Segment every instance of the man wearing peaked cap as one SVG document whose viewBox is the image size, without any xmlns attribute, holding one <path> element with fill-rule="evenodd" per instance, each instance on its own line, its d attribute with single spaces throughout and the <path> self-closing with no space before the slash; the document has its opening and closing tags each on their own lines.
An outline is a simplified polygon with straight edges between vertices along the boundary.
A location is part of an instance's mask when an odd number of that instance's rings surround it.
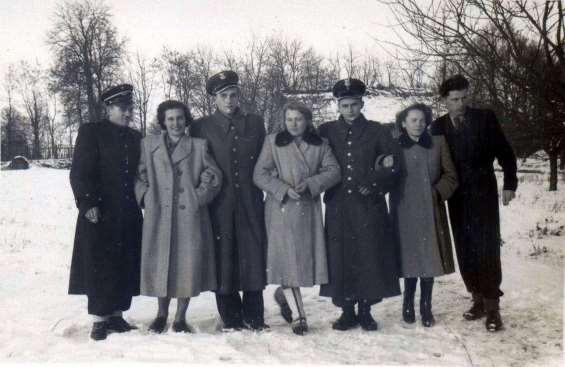
<svg viewBox="0 0 565 367">
<path fill-rule="evenodd" d="M 88 299 L 88 312 L 94 320 L 90 338 L 97 340 L 105 339 L 108 332 L 125 332 L 137 328 L 124 321 L 122 313 L 130 308 L 132 296 L 139 295 L 140 256 L 142 217 L 141 211 L 135 199 L 134 184 L 140 153 L 141 134 L 128 126 L 132 118 L 132 86 L 127 83 L 109 88 L 101 94 L 101 100 L 106 107 L 107 117 L 96 123 L 86 123 L 79 127 L 70 175 L 71 186 L 79 212 L 77 221 L 70 275 L 69 294 L 85 294 Z"/>
<path fill-rule="evenodd" d="M 320 135 L 327 139 L 341 167 L 342 182 L 327 191 L 324 197 L 326 208 L 325 217 L 328 257 L 329 283 L 321 286 L 320 295 L 331 297 L 334 304 L 342 309 L 342 316 L 332 325 L 335 330 L 347 330 L 359 325 L 366 330 L 377 330 L 378 325 L 371 315 L 371 305 L 380 302 L 383 298 L 399 295 L 400 291 L 396 265 L 395 249 L 389 231 L 389 221 L 387 207 L 384 196 L 394 184 L 397 176 L 398 168 L 394 167 L 375 170 L 375 162 L 389 156 L 393 151 L 393 141 L 389 131 L 377 122 L 367 120 L 361 112 L 366 88 L 363 82 L 357 79 L 348 78 L 337 82 L 333 89 L 333 95 L 337 99 L 339 115 L 337 120 L 325 123 L 320 126 Z M 355 304 L 359 311 L 355 314 Z"/>
<path fill-rule="evenodd" d="M 101 95 L 101 99 L 106 106 L 117 104 L 128 105 L 132 105 L 132 100 L 133 86 L 130 84 L 122 84 L 115 86 L 111 87 L 104 91 Z"/>
<path fill-rule="evenodd" d="M 195 137 L 207 139 L 213 157 L 222 171 L 223 179 L 221 191 L 210 205 L 210 211 L 215 239 L 218 287 L 216 294 L 217 306 L 225 329 L 239 330 L 248 327 L 255 330 L 261 330 L 267 327 L 264 321 L 263 289 L 266 283 L 266 263 L 265 259 L 266 237 L 262 191 L 253 184 L 253 170 L 262 147 L 266 132 L 263 120 L 260 116 L 243 112 L 239 105 L 240 92 L 237 73 L 227 70 L 214 75 L 208 80 L 206 86 L 208 93 L 212 95 L 217 109 L 212 115 L 196 120 L 191 127 L 191 134 Z M 243 297 L 238 293 L 243 290 Z"/>
<path fill-rule="evenodd" d="M 206 84 L 206 89 L 209 94 L 214 96 L 229 88 L 238 87 L 239 77 L 234 71 L 228 70 L 216 74 L 209 78 Z"/>
<path fill-rule="evenodd" d="M 348 78 L 339 81 L 334 85 L 333 90 L 333 96 L 339 101 L 345 98 L 362 98 L 366 91 L 366 86 L 361 80 Z"/>
</svg>

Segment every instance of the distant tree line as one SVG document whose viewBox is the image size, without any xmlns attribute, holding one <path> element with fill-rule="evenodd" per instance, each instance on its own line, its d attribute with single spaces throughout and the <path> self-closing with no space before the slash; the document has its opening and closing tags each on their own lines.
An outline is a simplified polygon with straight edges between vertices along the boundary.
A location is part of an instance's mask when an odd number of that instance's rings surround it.
<svg viewBox="0 0 565 367">
<path fill-rule="evenodd" d="M 407 90 L 434 90 L 447 76 L 460 72 L 471 78 L 473 97 L 476 103 L 492 107 L 501 117 L 502 125 L 519 156 L 524 157 L 543 148 L 550 157 L 551 173 L 550 189 L 556 188 L 558 156 L 565 162 L 565 73 L 563 69 L 563 8 L 562 1 L 432 0 L 424 7 L 419 0 L 380 0 L 392 8 L 404 35 L 418 43 L 402 42 L 392 61 L 381 62 L 372 50 L 360 53 L 350 47 L 327 56 L 298 40 L 278 36 L 263 38 L 251 37 L 243 51 L 217 50 L 208 44 L 187 50 L 164 48 L 158 57 L 148 58 L 139 52 L 131 52 L 113 24 L 111 10 L 104 2 L 92 0 L 60 2 L 53 15 L 53 23 L 45 39 L 52 52 L 52 67 L 45 68 L 35 63 L 22 62 L 9 67 L 4 86 L 7 103 L 0 111 L 2 134 L 2 160 L 21 153 L 33 159 L 68 155 L 79 125 L 97 121 L 104 115 L 99 96 L 108 85 L 130 81 L 135 87 L 135 125 L 144 135 L 156 131 L 154 112 L 161 98 L 176 99 L 188 104 L 196 117 L 213 112 L 213 104 L 205 89 L 206 78 L 220 70 L 231 69 L 239 73 L 242 89 L 241 101 L 244 110 L 263 115 L 270 132 L 281 119 L 281 108 L 289 96 L 301 99 L 312 107 L 316 117 L 332 101 L 327 97 L 334 83 L 345 76 L 359 78 L 371 89 Z M 374 47 L 382 47 L 382 43 L 376 42 Z"/>
</svg>

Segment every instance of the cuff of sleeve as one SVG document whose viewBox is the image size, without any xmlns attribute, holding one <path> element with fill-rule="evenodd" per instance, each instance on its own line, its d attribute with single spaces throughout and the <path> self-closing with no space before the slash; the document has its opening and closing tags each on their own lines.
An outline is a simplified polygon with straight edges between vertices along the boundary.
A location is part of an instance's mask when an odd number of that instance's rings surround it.
<svg viewBox="0 0 565 367">
<path fill-rule="evenodd" d="M 284 199 L 288 190 L 290 187 L 290 185 L 286 184 L 281 184 L 279 188 L 276 191 L 273 196 L 280 202 L 282 202 Z"/>
</svg>

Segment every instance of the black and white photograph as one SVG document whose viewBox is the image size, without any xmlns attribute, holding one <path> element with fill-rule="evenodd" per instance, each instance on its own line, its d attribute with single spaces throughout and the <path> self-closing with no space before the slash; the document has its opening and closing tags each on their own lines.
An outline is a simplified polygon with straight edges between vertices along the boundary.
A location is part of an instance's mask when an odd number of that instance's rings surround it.
<svg viewBox="0 0 565 367">
<path fill-rule="evenodd" d="M 0 364 L 202 365 L 561 366 L 564 362 L 563 343 L 565 220 L 565 0 L 208 0 L 24 0 L 0 2 Z"/>
</svg>

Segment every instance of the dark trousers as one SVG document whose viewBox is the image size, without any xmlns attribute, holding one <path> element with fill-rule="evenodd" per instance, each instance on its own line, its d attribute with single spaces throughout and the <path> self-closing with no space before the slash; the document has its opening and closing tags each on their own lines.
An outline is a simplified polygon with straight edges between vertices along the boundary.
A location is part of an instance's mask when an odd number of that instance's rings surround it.
<svg viewBox="0 0 565 367">
<path fill-rule="evenodd" d="M 132 299 L 131 295 L 124 296 L 120 297 L 109 297 L 88 295 L 88 313 L 92 315 L 101 316 L 107 316 L 111 314 L 116 311 L 126 311 L 130 308 Z"/>
<path fill-rule="evenodd" d="M 487 299 L 497 299 L 504 294 L 500 289 L 502 277 L 500 254 L 500 248 L 498 245 L 494 246 L 476 246 L 470 241 L 455 241 L 456 252 L 461 275 L 468 291 L 472 293 L 476 293 Z"/>
<path fill-rule="evenodd" d="M 253 321 L 262 323 L 264 320 L 264 308 L 263 291 L 243 291 L 243 298 L 238 291 L 230 294 L 216 294 L 216 299 L 218 311 L 223 322 L 228 325 L 241 323 L 242 320 L 248 322 L 248 323 Z"/>
</svg>

